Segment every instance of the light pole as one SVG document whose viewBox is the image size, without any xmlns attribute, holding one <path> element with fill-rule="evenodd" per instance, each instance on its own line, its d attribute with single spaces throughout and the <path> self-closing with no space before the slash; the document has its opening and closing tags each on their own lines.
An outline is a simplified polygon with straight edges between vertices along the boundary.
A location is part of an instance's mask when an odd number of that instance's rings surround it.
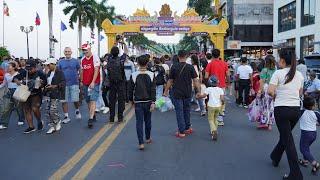
<svg viewBox="0 0 320 180">
<path fill-rule="evenodd" d="M 27 41 L 27 53 L 28 61 L 30 59 L 29 52 L 29 38 L 28 37 L 29 33 L 33 31 L 34 27 L 32 26 L 27 27 L 21 26 L 20 27 L 21 32 L 22 32 L 26 33 Z"/>
</svg>

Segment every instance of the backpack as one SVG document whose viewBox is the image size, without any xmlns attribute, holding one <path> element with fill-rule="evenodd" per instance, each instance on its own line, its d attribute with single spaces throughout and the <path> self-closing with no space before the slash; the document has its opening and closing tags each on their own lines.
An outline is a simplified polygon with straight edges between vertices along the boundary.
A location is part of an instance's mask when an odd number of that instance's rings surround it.
<svg viewBox="0 0 320 180">
<path fill-rule="evenodd" d="M 164 85 L 166 83 L 165 78 L 165 70 L 162 66 L 158 65 L 156 65 L 154 66 L 155 72 L 155 77 L 156 85 Z"/>
<path fill-rule="evenodd" d="M 108 60 L 107 68 L 108 74 L 108 75 L 110 82 L 116 82 L 123 81 L 125 80 L 124 65 L 124 61 L 119 57 L 116 58 L 112 57 Z"/>
</svg>

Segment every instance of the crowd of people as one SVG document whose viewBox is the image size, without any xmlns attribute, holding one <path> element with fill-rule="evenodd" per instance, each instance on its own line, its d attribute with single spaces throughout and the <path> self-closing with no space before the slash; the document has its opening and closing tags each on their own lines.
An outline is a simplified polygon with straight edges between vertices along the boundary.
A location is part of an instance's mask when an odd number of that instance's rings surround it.
<svg viewBox="0 0 320 180">
<path fill-rule="evenodd" d="M 146 144 L 152 143 L 151 132 L 152 113 L 156 108 L 156 103 L 160 98 L 169 97 L 173 104 L 176 115 L 177 125 L 176 137 L 183 138 L 193 133 L 190 115 L 191 110 L 198 112 L 200 116 L 207 116 L 212 140 L 218 141 L 218 126 L 224 126 L 224 119 L 226 106 L 225 99 L 227 92 L 234 92 L 236 102 L 240 107 L 249 108 L 248 113 L 251 120 L 257 123 L 257 128 L 270 130 L 275 122 L 280 134 L 280 139 L 270 156 L 274 166 L 278 166 L 284 151 L 287 155 L 291 172 L 283 179 L 303 179 L 299 165 L 306 166 L 311 163 L 313 173 L 320 169 L 320 165 L 314 158 L 310 152 L 310 147 L 316 138 L 316 126 L 320 121 L 320 114 L 314 111 L 319 99 L 320 81 L 314 72 L 309 73 L 310 77 L 308 81 L 306 68 L 301 60 L 296 67 L 296 58 L 294 52 L 284 49 L 280 51 L 280 61 L 276 62 L 272 55 L 267 55 L 261 63 L 249 62 L 244 56 L 239 63 L 232 65 L 224 61 L 218 49 L 214 49 L 209 53 L 202 55 L 193 51 L 189 53 L 183 50 L 172 56 L 152 57 L 148 54 L 137 57 L 127 55 L 127 49 L 122 38 L 117 36 L 116 45 L 101 59 L 93 53 L 89 44 L 85 44 L 81 47 L 84 57 L 77 59 L 72 57 L 72 50 L 69 46 L 64 49 L 65 57 L 60 59 L 50 58 L 41 63 L 34 60 L 17 59 L 13 60 L 5 59 L 0 68 L 0 130 L 8 129 L 11 115 L 13 111 L 17 112 L 19 127 L 27 121 L 28 128 L 23 132 L 27 134 L 41 130 L 45 127 L 44 118 L 49 124 L 46 134 L 51 134 L 60 130 L 63 124 L 69 123 L 72 119 L 69 115 L 69 103 L 73 103 L 75 110 L 74 115 L 76 119 L 83 119 L 80 109 L 83 99 L 87 102 L 88 114 L 87 128 L 93 128 L 96 121 L 96 111 L 102 111 L 110 114 L 108 123 L 123 122 L 126 102 L 132 104 L 135 109 L 138 149 L 144 150 Z M 291 131 L 299 120 L 301 131 L 300 150 L 304 158 L 299 160 L 295 147 Z M 46 118 L 41 117 L 41 109 L 42 103 L 45 110 Z M 59 115 L 60 102 L 63 112 L 63 119 Z M 33 117 L 37 123 L 37 129 L 34 125 Z M 303 105 L 304 110 L 300 111 Z"/>
</svg>

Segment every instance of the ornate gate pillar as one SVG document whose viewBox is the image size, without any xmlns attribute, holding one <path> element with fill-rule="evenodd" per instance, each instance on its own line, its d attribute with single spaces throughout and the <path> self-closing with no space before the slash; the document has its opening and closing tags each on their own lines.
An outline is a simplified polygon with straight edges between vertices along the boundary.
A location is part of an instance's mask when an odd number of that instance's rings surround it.
<svg viewBox="0 0 320 180">
<path fill-rule="evenodd" d="M 214 34 L 210 34 L 210 38 L 213 43 L 214 43 L 215 47 L 215 48 L 220 50 L 220 56 L 223 60 L 224 58 L 224 38 L 225 34 L 220 34 L 212 33 Z"/>
<path fill-rule="evenodd" d="M 107 41 L 108 53 L 110 53 L 111 49 L 115 44 L 116 38 L 116 34 L 114 33 L 106 33 L 107 38 L 108 40 Z"/>
</svg>

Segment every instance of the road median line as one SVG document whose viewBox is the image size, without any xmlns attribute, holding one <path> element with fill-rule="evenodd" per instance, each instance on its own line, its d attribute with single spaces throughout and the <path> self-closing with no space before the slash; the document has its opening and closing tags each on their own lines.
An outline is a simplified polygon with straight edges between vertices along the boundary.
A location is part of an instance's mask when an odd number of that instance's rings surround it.
<svg viewBox="0 0 320 180">
<path fill-rule="evenodd" d="M 85 179 L 98 162 L 109 148 L 110 146 L 122 131 L 123 129 L 132 118 L 134 114 L 134 108 L 131 108 L 131 109 L 127 116 L 126 115 L 127 122 L 126 120 L 123 124 L 119 124 L 113 131 L 95 151 L 90 157 L 84 164 L 80 169 L 72 178 L 74 180 Z"/>
<path fill-rule="evenodd" d="M 88 152 L 96 145 L 99 141 L 113 126 L 112 124 L 106 124 L 83 146 L 63 165 L 50 177 L 49 176 L 49 180 L 53 180 L 62 179 L 73 169 Z M 127 107 L 126 105 L 126 111 L 128 111 L 130 109 L 132 109 L 132 107 L 128 105 Z"/>
</svg>

